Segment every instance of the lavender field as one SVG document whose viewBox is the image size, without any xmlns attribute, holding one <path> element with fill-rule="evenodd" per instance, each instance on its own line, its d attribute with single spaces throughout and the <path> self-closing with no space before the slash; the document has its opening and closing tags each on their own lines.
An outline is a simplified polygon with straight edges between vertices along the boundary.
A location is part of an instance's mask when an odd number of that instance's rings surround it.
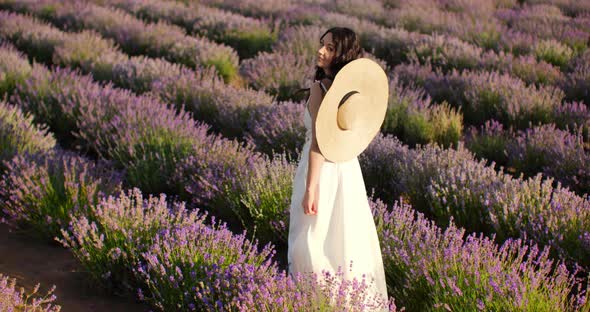
<svg viewBox="0 0 590 312">
<path fill-rule="evenodd" d="M 149 311 L 364 311 L 381 304 L 394 311 L 590 311 L 590 0 L 182 0 L 0 0 L 0 221 L 37 239 L 69 250 L 96 286 L 143 303 Z M 287 240 L 292 182 L 305 138 L 303 117 L 306 94 L 295 92 L 312 84 L 320 35 L 333 26 L 350 27 L 360 36 L 364 53 L 383 67 L 391 84 L 387 113 L 380 133 L 359 157 L 381 245 L 389 296 L 388 303 L 367 296 L 365 281 L 344 281 L 330 274 L 322 284 L 312 275 L 289 276 L 286 271 Z M 28 297 L 5 272 L 0 272 L 0 311 L 60 311 L 59 297 L 34 293 Z"/>
</svg>

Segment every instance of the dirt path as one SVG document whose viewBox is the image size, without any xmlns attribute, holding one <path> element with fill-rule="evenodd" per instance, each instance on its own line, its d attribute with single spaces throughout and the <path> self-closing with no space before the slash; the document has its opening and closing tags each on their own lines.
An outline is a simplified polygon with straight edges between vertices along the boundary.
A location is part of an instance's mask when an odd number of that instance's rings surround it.
<svg viewBox="0 0 590 312">
<path fill-rule="evenodd" d="M 72 311 L 89 311 L 132 312 L 147 311 L 151 309 L 146 305 L 137 303 L 131 298 L 120 298 L 105 292 L 89 282 L 89 278 L 83 271 L 81 267 L 70 251 L 64 248 L 33 240 L 21 233 L 11 232 L 5 224 L 0 224 L 0 272 L 17 279 L 17 286 L 24 287 L 26 291 L 31 291 L 37 283 L 41 283 L 40 294 L 45 295 L 52 285 L 57 285 L 54 294 L 58 297 L 55 303 L 62 306 L 61 311 L 67 312 Z"/>
</svg>

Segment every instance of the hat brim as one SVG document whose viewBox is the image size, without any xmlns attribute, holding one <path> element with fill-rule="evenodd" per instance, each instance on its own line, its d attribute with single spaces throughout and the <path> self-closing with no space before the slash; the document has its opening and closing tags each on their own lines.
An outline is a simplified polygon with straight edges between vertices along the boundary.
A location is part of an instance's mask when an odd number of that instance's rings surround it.
<svg viewBox="0 0 590 312">
<path fill-rule="evenodd" d="M 386 74 L 379 64 L 367 58 L 360 58 L 350 62 L 341 69 L 336 76 L 330 88 L 323 98 L 318 111 L 315 124 L 315 133 L 320 151 L 325 158 L 333 162 L 342 162 L 350 160 L 359 155 L 369 144 L 379 131 L 384 120 L 386 111 L 389 92 L 389 86 Z M 354 107 L 354 113 L 360 118 L 355 121 L 355 128 L 348 130 L 340 129 L 337 119 L 338 106 L 343 97 L 351 91 L 358 91 L 363 98 L 362 107 Z M 355 106 L 360 103 L 354 102 Z"/>
</svg>

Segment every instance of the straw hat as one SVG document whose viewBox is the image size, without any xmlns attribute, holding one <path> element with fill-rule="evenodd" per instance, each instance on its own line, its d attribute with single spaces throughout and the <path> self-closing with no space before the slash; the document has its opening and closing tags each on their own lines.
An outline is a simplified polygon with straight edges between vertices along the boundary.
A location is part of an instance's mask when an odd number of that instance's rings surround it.
<svg viewBox="0 0 590 312">
<path fill-rule="evenodd" d="M 349 160 L 359 155 L 369 144 L 379 131 L 384 120 L 387 106 L 389 91 L 389 84 L 386 74 L 379 64 L 367 58 L 359 58 L 348 63 L 338 72 L 331 86 L 325 95 L 320 105 L 315 124 L 315 133 L 319 148 L 324 157 L 333 162 L 341 162 Z"/>
</svg>

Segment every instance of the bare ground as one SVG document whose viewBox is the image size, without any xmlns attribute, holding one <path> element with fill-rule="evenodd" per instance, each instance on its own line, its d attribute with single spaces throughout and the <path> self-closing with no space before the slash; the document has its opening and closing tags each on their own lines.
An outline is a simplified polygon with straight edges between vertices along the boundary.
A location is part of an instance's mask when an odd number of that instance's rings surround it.
<svg viewBox="0 0 590 312">
<path fill-rule="evenodd" d="M 149 311 L 150 309 L 147 305 L 135 302 L 133 298 L 123 298 L 115 296 L 93 285 L 88 274 L 84 272 L 82 268 L 70 251 L 58 245 L 53 245 L 30 238 L 24 234 L 13 231 L 5 224 L 0 224 L 0 273 L 7 275 L 12 278 L 16 278 L 18 287 L 24 287 L 27 292 L 31 291 L 37 283 L 41 284 L 38 294 L 45 295 L 52 286 L 57 285 L 54 293 L 57 297 L 55 303 L 61 305 L 61 311 L 67 312 L 72 311 L 89 311 L 130 312 Z"/>
</svg>

